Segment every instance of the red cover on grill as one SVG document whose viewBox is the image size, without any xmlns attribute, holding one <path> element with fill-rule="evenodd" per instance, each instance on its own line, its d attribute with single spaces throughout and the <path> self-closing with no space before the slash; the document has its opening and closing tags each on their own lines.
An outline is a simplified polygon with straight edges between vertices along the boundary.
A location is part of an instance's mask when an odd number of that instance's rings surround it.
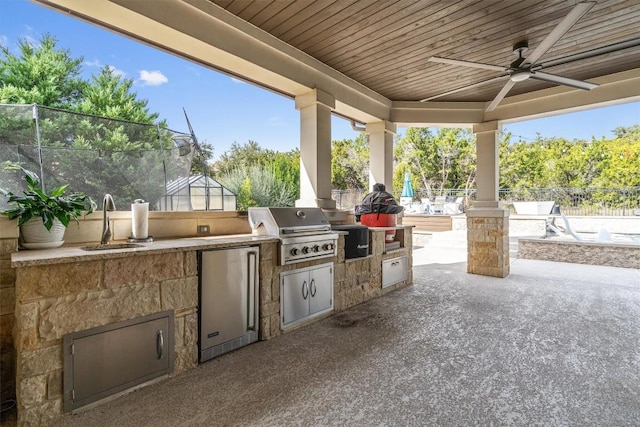
<svg viewBox="0 0 640 427">
<path fill-rule="evenodd" d="M 397 214 L 375 213 L 369 213 L 367 214 L 361 214 L 360 219 L 361 224 L 371 227 L 395 227 L 397 224 Z M 391 242 L 394 240 L 396 233 L 395 229 L 393 230 L 387 230 L 385 233 L 385 242 Z"/>
</svg>

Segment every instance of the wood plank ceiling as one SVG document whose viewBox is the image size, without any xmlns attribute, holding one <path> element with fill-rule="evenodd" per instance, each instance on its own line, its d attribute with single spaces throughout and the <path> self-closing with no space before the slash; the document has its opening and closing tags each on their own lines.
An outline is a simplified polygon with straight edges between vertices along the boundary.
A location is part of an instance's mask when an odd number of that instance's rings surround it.
<svg viewBox="0 0 640 427">
<path fill-rule="evenodd" d="M 506 67 L 516 58 L 512 46 L 518 42 L 527 39 L 530 53 L 572 9 L 576 1 L 556 0 L 417 0 L 209 0 L 224 9 L 337 70 L 352 79 L 394 101 L 416 101 L 499 76 L 498 72 L 426 61 L 433 56 L 485 63 Z M 537 62 L 543 62 L 640 37 L 640 0 L 598 0 L 596 5 Z M 620 51 L 543 69 L 549 73 L 584 80 L 640 67 L 640 45 Z M 494 98 L 505 82 L 498 81 L 436 99 L 440 101 L 488 101 Z M 530 79 L 519 83 L 509 92 L 509 96 L 554 86 L 554 84 Z"/>
</svg>

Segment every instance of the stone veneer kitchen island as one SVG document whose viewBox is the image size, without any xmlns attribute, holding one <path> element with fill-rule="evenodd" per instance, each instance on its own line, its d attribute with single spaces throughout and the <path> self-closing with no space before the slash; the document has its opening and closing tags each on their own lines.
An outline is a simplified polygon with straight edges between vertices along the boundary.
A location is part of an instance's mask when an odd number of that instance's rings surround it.
<svg viewBox="0 0 640 427">
<path fill-rule="evenodd" d="M 145 244 L 143 248 L 90 252 L 71 246 L 48 250 L 14 252 L 11 256 L 13 273 L 15 277 L 15 308 L 13 334 L 13 345 L 15 349 L 15 377 L 19 425 L 38 425 L 63 416 L 63 368 L 62 337 L 66 334 L 168 310 L 174 311 L 174 375 L 197 366 L 197 332 L 198 284 L 196 254 L 198 250 L 229 248 L 248 244 L 260 246 L 260 340 L 270 339 L 284 332 L 280 327 L 280 272 L 313 265 L 313 261 L 292 266 L 280 266 L 278 262 L 278 239 L 271 236 L 230 235 L 168 239 Z M 370 229 L 370 256 L 345 261 L 342 249 L 334 260 L 334 310 L 329 315 L 342 311 L 389 291 L 411 283 L 411 227 L 398 227 L 397 239 L 402 243 L 400 248 L 385 254 L 384 229 Z M 409 273 L 406 280 L 383 289 L 381 277 L 382 262 L 395 257 L 408 257 Z M 344 235 L 340 235 L 338 249 L 344 248 Z"/>
</svg>

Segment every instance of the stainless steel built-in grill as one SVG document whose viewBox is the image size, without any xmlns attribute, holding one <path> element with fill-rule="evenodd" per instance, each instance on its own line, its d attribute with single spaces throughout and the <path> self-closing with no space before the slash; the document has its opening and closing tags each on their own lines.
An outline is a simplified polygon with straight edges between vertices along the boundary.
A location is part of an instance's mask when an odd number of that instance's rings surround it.
<svg viewBox="0 0 640 427">
<path fill-rule="evenodd" d="M 320 208 L 266 207 L 249 208 L 248 213 L 249 222 L 254 234 L 275 236 L 280 238 L 280 265 L 293 264 L 299 262 L 336 256 L 338 234 L 331 231 L 331 225 Z"/>
</svg>

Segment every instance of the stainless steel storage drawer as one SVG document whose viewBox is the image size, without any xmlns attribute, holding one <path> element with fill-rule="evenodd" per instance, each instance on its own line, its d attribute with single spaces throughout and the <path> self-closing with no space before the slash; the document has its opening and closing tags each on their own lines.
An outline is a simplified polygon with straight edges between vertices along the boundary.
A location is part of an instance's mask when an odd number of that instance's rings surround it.
<svg viewBox="0 0 640 427">
<path fill-rule="evenodd" d="M 64 365 L 64 410 L 70 411 L 169 373 L 173 370 L 173 338 L 174 315 L 173 310 L 98 327 L 70 334 L 63 337 Z"/>
<path fill-rule="evenodd" d="M 382 262 L 382 287 L 384 288 L 406 280 L 408 277 L 408 260 L 406 256 L 386 260 Z"/>
</svg>

